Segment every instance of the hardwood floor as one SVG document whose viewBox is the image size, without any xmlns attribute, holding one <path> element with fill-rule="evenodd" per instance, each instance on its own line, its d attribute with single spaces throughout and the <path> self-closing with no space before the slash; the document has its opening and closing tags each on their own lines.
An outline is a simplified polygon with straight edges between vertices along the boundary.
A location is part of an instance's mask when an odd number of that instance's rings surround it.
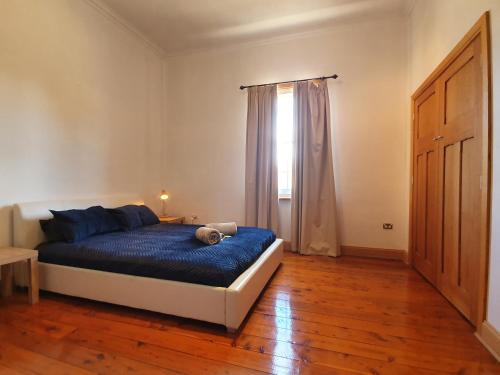
<svg viewBox="0 0 500 375">
<path fill-rule="evenodd" d="M 115 374 L 252 374 L 257 373 L 300 374 L 500 374 L 500 367 L 473 335 L 473 329 L 450 304 L 414 271 L 399 262 L 343 257 L 338 259 L 287 254 L 282 265 L 260 298 L 240 332 L 231 335 L 220 326 L 48 293 L 42 293 L 39 305 L 29 306 L 24 292 L 0 301 L 0 374 L 87 374 L 92 373 Z"/>
</svg>

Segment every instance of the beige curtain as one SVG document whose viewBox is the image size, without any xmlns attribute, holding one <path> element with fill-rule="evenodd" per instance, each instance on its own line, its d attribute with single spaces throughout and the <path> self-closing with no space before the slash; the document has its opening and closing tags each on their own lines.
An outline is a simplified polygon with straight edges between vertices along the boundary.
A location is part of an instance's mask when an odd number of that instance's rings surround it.
<svg viewBox="0 0 500 375">
<path fill-rule="evenodd" d="M 246 143 L 246 190 L 245 194 L 246 216 L 246 225 L 271 229 L 278 233 L 278 175 L 277 171 L 276 138 L 277 90 L 276 84 L 257 87 L 252 87 L 248 89 L 247 138 Z"/>
<path fill-rule="evenodd" d="M 340 254 L 337 232 L 335 191 L 333 169 L 331 137 L 329 98 L 326 80 L 322 80 L 317 84 L 311 81 L 299 82 L 294 85 L 294 150 L 292 196 L 292 250 L 304 254 L 314 254 L 336 256 Z"/>
</svg>

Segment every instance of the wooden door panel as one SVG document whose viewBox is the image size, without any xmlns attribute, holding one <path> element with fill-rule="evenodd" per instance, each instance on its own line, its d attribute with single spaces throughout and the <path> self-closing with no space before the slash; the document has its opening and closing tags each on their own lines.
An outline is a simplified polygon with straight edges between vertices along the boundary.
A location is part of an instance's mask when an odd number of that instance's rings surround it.
<svg viewBox="0 0 500 375">
<path fill-rule="evenodd" d="M 428 264 L 429 272 L 433 274 L 429 277 L 432 281 L 435 281 L 437 265 L 437 249 L 436 226 L 436 217 L 435 208 L 437 205 L 437 193 L 438 159 L 437 150 L 432 150 L 427 153 L 427 193 L 426 210 L 427 214 L 426 229 L 427 236 L 426 239 L 426 247 L 427 251 L 426 256 L 426 261 Z"/>
<path fill-rule="evenodd" d="M 458 279 L 457 268 L 458 255 L 459 251 L 460 233 L 459 197 L 460 193 L 460 152 L 460 144 L 456 143 L 444 147 L 443 185 L 442 232 L 442 240 L 441 263 L 440 269 L 442 282 L 446 281 L 445 286 L 449 283 L 453 283 L 453 281 Z"/>
<path fill-rule="evenodd" d="M 470 120 L 476 110 L 477 92 L 476 93 L 477 86 L 474 81 L 476 66 L 476 61 L 472 51 L 472 45 L 464 57 L 451 66 L 449 70 L 445 73 L 444 80 L 445 102 L 443 128 L 458 127 L 462 127 L 466 129 L 472 129 L 473 125 Z"/>
<path fill-rule="evenodd" d="M 417 112 L 418 119 L 416 129 L 416 139 L 419 140 L 434 137 L 437 131 L 436 124 L 437 126 L 438 103 L 435 92 L 433 89 L 429 94 L 429 96 L 422 100 L 422 102 L 418 104 L 417 108 Z"/>
<path fill-rule="evenodd" d="M 478 120 L 478 115 L 481 109 L 480 103 L 482 98 L 481 91 L 480 39 L 476 38 L 471 43 L 462 53 L 443 73 L 439 80 L 439 88 L 443 91 L 441 107 L 439 134 L 445 137 L 455 137 L 462 139 L 474 136 L 476 129 L 481 128 L 477 126 Z"/>
<path fill-rule="evenodd" d="M 480 207 L 480 191 L 479 187 L 480 179 L 477 166 L 478 157 L 477 142 L 473 137 L 459 142 L 445 146 L 443 150 L 444 163 L 443 168 L 443 191 L 441 255 L 439 273 L 439 283 L 443 293 L 460 309 L 465 316 L 470 317 L 474 314 L 473 307 L 473 301 L 477 280 L 474 270 L 477 266 L 479 242 L 479 222 L 477 218 L 477 213 Z"/>
<path fill-rule="evenodd" d="M 416 161 L 416 226 L 416 253 L 419 260 L 426 260 L 428 252 L 426 248 L 427 240 L 427 227 L 426 223 L 427 217 L 427 173 L 427 155 L 425 152 L 424 154 L 418 155 Z"/>
<path fill-rule="evenodd" d="M 480 150 L 478 150 L 478 141 L 473 138 L 462 141 L 462 175 L 461 202 L 461 241 L 460 248 L 461 250 L 457 285 L 462 291 L 466 299 L 471 300 L 477 287 L 477 276 L 474 271 L 478 266 L 478 255 L 480 232 L 480 227 L 477 213 L 480 211 Z"/>
<path fill-rule="evenodd" d="M 414 168 L 413 195 L 412 200 L 414 209 L 413 216 L 414 225 L 412 231 L 412 235 L 414 239 L 413 263 L 419 272 L 432 282 L 436 281 L 437 254 L 436 249 L 435 211 L 437 191 L 437 145 L 433 138 L 437 135 L 439 118 L 437 93 L 433 85 L 415 100 L 414 112 L 415 116 L 414 139 L 414 151 L 413 162 Z"/>
<path fill-rule="evenodd" d="M 440 160 L 439 165 L 439 177 L 438 221 L 440 225 L 438 236 L 441 248 L 436 251 L 440 254 L 439 260 L 438 286 L 446 297 L 471 321 L 475 321 L 476 309 L 474 302 L 477 294 L 480 239 L 479 219 L 481 211 L 480 203 L 481 153 L 481 119 L 480 114 L 481 82 L 480 56 L 478 52 L 479 39 L 477 37 L 450 66 L 437 81 L 438 91 L 443 92 L 442 99 L 440 130 L 441 139 L 439 149 Z"/>
<path fill-rule="evenodd" d="M 414 263 L 418 270 L 428 279 L 432 282 L 435 282 L 436 266 L 436 248 L 435 225 L 435 215 L 433 211 L 436 204 L 437 172 L 437 158 L 435 150 L 431 150 L 416 156 L 415 175 L 415 232 L 415 256 Z"/>
</svg>

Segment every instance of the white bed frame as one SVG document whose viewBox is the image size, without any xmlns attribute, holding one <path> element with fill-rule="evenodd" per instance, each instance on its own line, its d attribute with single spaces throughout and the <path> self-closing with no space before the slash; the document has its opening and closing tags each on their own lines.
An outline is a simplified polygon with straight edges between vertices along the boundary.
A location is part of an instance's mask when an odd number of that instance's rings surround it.
<svg viewBox="0 0 500 375">
<path fill-rule="evenodd" d="M 210 286 L 122 274 L 45 263 L 39 262 L 40 288 L 48 291 L 168 314 L 225 325 L 229 331 L 236 331 L 246 316 L 249 310 L 281 262 L 283 255 L 283 241 L 277 238 L 258 259 L 227 288 Z M 130 196 L 114 196 L 89 199 L 37 202 L 16 204 L 13 212 L 14 228 L 14 246 L 24 248 L 32 249 L 44 240 L 44 235 L 40 228 L 39 220 L 53 217 L 48 209 L 61 210 L 75 208 L 85 208 L 95 205 L 114 207 L 126 204 L 135 204 L 142 203 L 141 198 Z M 26 277 L 19 267 L 16 271 L 16 283 L 26 286 Z"/>
</svg>

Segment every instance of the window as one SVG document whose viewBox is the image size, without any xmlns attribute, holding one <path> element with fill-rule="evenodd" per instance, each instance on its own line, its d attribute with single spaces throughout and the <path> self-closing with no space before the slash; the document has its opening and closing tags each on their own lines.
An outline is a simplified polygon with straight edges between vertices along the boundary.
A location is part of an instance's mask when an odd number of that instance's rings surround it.
<svg viewBox="0 0 500 375">
<path fill-rule="evenodd" d="M 291 86 L 283 87 L 279 86 L 278 91 L 277 131 L 277 151 L 278 173 L 278 180 L 279 198 L 290 198 L 292 189 L 292 167 L 293 145 L 293 90 Z"/>
</svg>

